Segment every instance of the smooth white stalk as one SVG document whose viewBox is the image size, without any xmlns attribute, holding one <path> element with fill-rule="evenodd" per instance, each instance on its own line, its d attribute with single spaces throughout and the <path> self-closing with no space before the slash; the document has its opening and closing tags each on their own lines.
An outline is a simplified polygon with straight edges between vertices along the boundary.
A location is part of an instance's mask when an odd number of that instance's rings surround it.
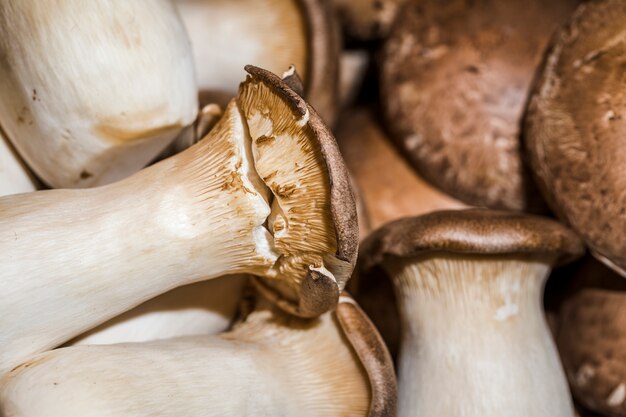
<svg viewBox="0 0 626 417">
<path fill-rule="evenodd" d="M 78 346 L 47 352 L 18 367 L 0 380 L 0 414 L 16 417 L 119 417 L 143 415 L 166 417 L 231 417 L 240 416 L 361 417 L 367 414 L 370 394 L 367 377 L 331 312 L 318 319 L 306 322 L 301 320 L 277 317 L 269 311 L 257 311 L 231 332 L 219 336 L 181 338 L 158 342 L 101 346 Z"/>
<path fill-rule="evenodd" d="M 399 362 L 399 417 L 455 416 L 460 417 L 504 416 L 511 417 L 573 417 L 574 413 L 564 374 L 542 312 L 542 292 L 550 267 L 547 263 L 520 259 L 496 259 L 484 257 L 444 255 L 400 261 L 387 261 L 385 265 L 393 274 L 402 317 L 402 341 Z"/>
<path fill-rule="evenodd" d="M 233 273 L 262 273 L 272 266 L 277 256 L 271 249 L 270 236 L 263 224 L 270 212 L 268 204 L 250 179 L 252 170 L 246 156 L 244 127 L 237 106 L 231 105 L 220 122 L 203 141 L 184 152 L 150 167 L 123 181 L 102 187 L 82 190 L 50 190 L 0 198 L 0 264 L 2 272 L 0 283 L 0 372 L 6 371 L 36 353 L 53 347 L 143 302 L 178 286 Z"/>
<path fill-rule="evenodd" d="M 0 2 L 0 122 L 8 137 L 34 172 L 51 186 L 73 188 L 105 184 L 126 177 L 142 168 L 163 150 L 184 128 L 195 120 L 198 104 L 192 55 L 188 37 L 174 6 L 167 0 L 99 1 L 67 0 L 20 0 Z"/>
<path fill-rule="evenodd" d="M 217 334 L 227 330 L 233 322 L 242 294 L 243 288 L 247 280 L 244 275 L 223 277 L 218 279 L 196 283 L 177 288 L 148 301 L 93 329 L 70 342 L 71 345 L 84 345 L 144 342 L 185 336 Z"/>
<path fill-rule="evenodd" d="M 259 66 L 271 71 L 276 74 L 280 74 L 292 64 L 296 66 L 300 75 L 306 78 L 307 62 L 311 53 L 307 44 L 306 19 L 297 1 L 293 0 L 175 0 L 174 2 L 179 11 L 191 41 L 196 68 L 198 88 L 203 91 L 225 92 L 235 96 L 240 81 L 243 67 L 248 64 Z"/>
</svg>

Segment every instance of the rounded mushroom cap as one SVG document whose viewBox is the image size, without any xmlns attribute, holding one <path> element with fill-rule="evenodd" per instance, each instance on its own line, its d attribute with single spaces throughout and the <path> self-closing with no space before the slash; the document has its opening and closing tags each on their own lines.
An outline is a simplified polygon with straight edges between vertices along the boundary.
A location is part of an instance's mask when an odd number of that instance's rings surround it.
<svg viewBox="0 0 626 417">
<path fill-rule="evenodd" d="M 626 348 L 626 292 L 587 288 L 581 291 L 564 305 L 560 318 L 560 324 L 557 341 L 565 369 L 575 398 L 587 408 L 606 415 L 622 416 L 626 414 L 626 366 L 623 359 Z"/>
<path fill-rule="evenodd" d="M 560 217 L 582 235 L 594 256 L 626 277 L 626 172 L 624 168 L 626 164 L 626 77 L 626 3 L 622 0 L 589 1 L 580 6 L 567 25 L 558 33 L 546 58 L 533 92 L 525 121 L 525 146 L 540 189 L 550 205 Z"/>
<path fill-rule="evenodd" d="M 449 1 L 423 0 L 409 3 L 402 10 L 384 49 L 381 76 L 381 95 L 389 129 L 413 165 L 423 177 L 451 195 L 472 205 L 519 210 L 531 209 L 535 211 L 544 208 L 522 163 L 519 142 L 519 126 L 534 73 L 553 30 L 574 8 L 578 0 L 508 0 Z"/>
<path fill-rule="evenodd" d="M 419 217 L 407 218 L 390 223 L 374 232 L 362 245 L 363 270 L 367 270 L 381 263 L 388 257 L 410 257 L 422 254 L 435 252 L 492 256 L 507 255 L 530 255 L 544 258 L 550 256 L 555 264 L 567 262 L 583 254 L 584 247 L 580 239 L 571 231 L 553 220 L 531 215 L 483 209 L 433 212 Z"/>
</svg>

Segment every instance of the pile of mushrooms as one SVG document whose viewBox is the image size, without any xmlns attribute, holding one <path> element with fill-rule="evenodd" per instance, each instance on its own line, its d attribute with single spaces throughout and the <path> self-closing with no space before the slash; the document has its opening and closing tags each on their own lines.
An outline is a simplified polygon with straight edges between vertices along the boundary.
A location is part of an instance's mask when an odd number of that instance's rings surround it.
<svg viewBox="0 0 626 417">
<path fill-rule="evenodd" d="M 626 305 L 626 170 L 626 0 L 174 0 L 8 0 L 0 3 L 0 347 L 0 417 L 258 416 L 391 417 L 626 417 L 626 321 L 622 318 Z"/>
</svg>

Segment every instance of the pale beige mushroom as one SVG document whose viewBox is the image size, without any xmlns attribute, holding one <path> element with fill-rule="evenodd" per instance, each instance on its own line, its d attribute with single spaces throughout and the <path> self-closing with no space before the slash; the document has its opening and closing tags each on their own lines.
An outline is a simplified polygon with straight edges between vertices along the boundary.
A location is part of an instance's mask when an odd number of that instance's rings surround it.
<svg viewBox="0 0 626 417">
<path fill-rule="evenodd" d="M 82 190 L 51 190 L 0 198 L 0 266 L 2 270 L 0 310 L 0 370 L 6 370 L 36 353 L 55 346 L 171 288 L 228 274 L 247 273 L 265 277 L 254 281 L 260 289 L 283 308 L 302 316 L 316 316 L 332 308 L 351 273 L 356 257 L 358 235 L 354 201 L 345 168 L 332 135 L 311 107 L 275 75 L 255 67 L 246 67 L 249 75 L 222 118 L 205 139 L 185 151 L 112 185 Z"/>
<path fill-rule="evenodd" d="M 177 338 L 158 342 L 64 348 L 44 353 L 17 367 L 0 379 L 0 414 L 15 417 L 118 417 L 144 415 L 167 417 L 254 416 L 347 417 L 391 417 L 395 416 L 396 386 L 392 362 L 376 329 L 348 295 L 342 296 L 336 311 L 311 320 L 303 320 L 284 313 L 261 300 L 251 313 L 231 331 L 217 336 Z"/>
<path fill-rule="evenodd" d="M 397 363 L 399 380 L 399 416 L 497 416 L 520 417 L 572 417 L 574 412 L 564 373 L 541 308 L 544 283 L 552 267 L 582 254 L 585 247 L 572 231 L 549 219 L 515 213 L 475 209 L 458 211 L 444 211 L 395 221 L 374 232 L 362 245 L 363 275 L 381 266 L 393 283 L 400 313 L 401 345 Z M 389 302 L 381 296 L 380 303 Z M 377 279 L 373 273 L 368 279 Z"/>
<path fill-rule="evenodd" d="M 327 123 L 332 123 L 336 115 L 339 75 L 339 53 L 340 43 L 337 25 L 332 8 L 323 0 L 174 0 L 190 37 L 196 66 L 197 80 L 203 104 L 213 103 L 224 104 L 236 94 L 239 81 L 239 69 L 250 63 L 279 74 L 290 65 L 295 65 L 304 82 L 304 96 Z"/>
<path fill-rule="evenodd" d="M 162 151 L 195 118 L 198 106 L 192 54 L 187 35 L 175 9 L 168 0 L 137 0 L 127 2 L 67 0 L 22 0 L 0 3 L 0 124 L 19 153 L 38 176 L 51 186 L 69 188 L 92 186 L 111 182 L 125 177 L 139 170 Z"/>
</svg>

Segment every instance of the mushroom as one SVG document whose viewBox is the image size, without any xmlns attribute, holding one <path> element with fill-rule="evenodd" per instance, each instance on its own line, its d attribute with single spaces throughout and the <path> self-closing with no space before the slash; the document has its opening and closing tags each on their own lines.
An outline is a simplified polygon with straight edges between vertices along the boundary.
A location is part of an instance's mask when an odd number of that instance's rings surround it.
<svg viewBox="0 0 626 417">
<path fill-rule="evenodd" d="M 68 345 L 88 345 L 151 341 L 185 336 L 217 334 L 227 330 L 231 325 L 235 317 L 244 285 L 247 281 L 245 275 L 238 275 L 200 282 L 176 288 L 144 303 L 92 329 L 69 342 Z"/>
<path fill-rule="evenodd" d="M 392 135 L 417 171 L 427 180 L 449 194 L 471 205 L 518 210 L 541 211 L 543 205 L 522 162 L 519 141 L 519 127 L 533 76 L 552 32 L 573 10 L 579 0 L 508 0 L 454 0 L 446 2 L 435 0 L 408 2 L 402 10 L 383 51 L 381 75 L 381 97 L 384 112 Z"/>
<path fill-rule="evenodd" d="M 239 95 L 228 106 L 223 117 L 202 141 L 177 155 L 149 167 L 124 180 L 98 188 L 75 190 L 50 190 L 0 198 L 0 267 L 2 271 L 0 313 L 0 372 L 16 365 L 35 353 L 52 348 L 113 317 L 172 288 L 229 274 L 246 273 L 262 276 L 254 283 L 283 308 L 299 316 L 314 317 L 332 308 L 351 273 L 356 257 L 358 234 L 354 202 L 345 167 L 331 133 L 312 108 L 275 75 L 248 65 L 249 78 L 241 84 Z"/>
<path fill-rule="evenodd" d="M 0 379 L 0 414 L 16 417 L 35 417 L 80 416 L 93 417 L 146 415 L 200 417 L 235 415 L 326 417 L 352 416 L 391 417 L 395 415 L 396 387 L 392 362 L 382 340 L 371 323 L 348 295 L 342 297 L 335 312 L 325 314 L 319 318 L 306 320 L 291 316 L 261 301 L 249 315 L 231 331 L 217 336 L 203 336 L 172 339 L 158 342 L 62 348 L 44 353 L 17 367 Z"/>
<path fill-rule="evenodd" d="M 619 275 L 598 262 L 585 264 L 574 274 L 573 279 L 579 286 L 578 290 L 564 302 L 560 312 L 557 342 L 574 398 L 588 409 L 606 416 L 626 416 L 626 367 L 623 360 L 626 353 L 626 282 Z"/>
<path fill-rule="evenodd" d="M 581 255 L 585 249 L 575 234 L 552 220 L 520 214 L 479 209 L 458 211 L 443 211 L 395 221 L 374 232 L 362 245 L 363 273 L 380 265 L 393 281 L 401 317 L 401 345 L 398 363 L 399 393 L 398 407 L 400 416 L 477 416 L 572 417 L 573 409 L 564 374 L 541 309 L 544 282 L 552 266 Z"/>
<path fill-rule="evenodd" d="M 340 43 L 336 20 L 329 5 L 322 0 L 175 0 L 176 4 L 191 39 L 193 53 L 196 64 L 197 80 L 203 104 L 212 103 L 223 104 L 236 95 L 239 78 L 238 70 L 249 62 L 278 74 L 290 65 L 294 64 L 305 82 L 305 97 L 328 124 L 332 123 L 336 113 L 339 76 L 339 55 Z"/>
<path fill-rule="evenodd" d="M 331 0 L 337 11 L 345 31 L 349 36 L 358 40 L 371 41 L 386 37 L 390 31 L 399 9 L 408 0 Z"/>
<path fill-rule="evenodd" d="M 466 208 L 467 206 L 433 187 L 418 176 L 395 150 L 390 140 L 382 129 L 372 110 L 365 107 L 353 109 L 340 118 L 336 132 L 337 140 L 349 170 L 352 174 L 364 204 L 367 229 L 375 229 L 390 221 L 407 216 L 418 215 L 437 210 Z"/>
<path fill-rule="evenodd" d="M 619 0 L 603 0 L 583 3 L 567 24 L 556 36 L 539 75 L 529 103 L 525 124 L 525 146 L 540 189 L 551 207 L 561 219 L 582 235 L 594 256 L 626 277 L 626 238 L 623 233 L 626 228 L 626 194 L 623 189 L 626 183 L 624 138 L 626 134 L 626 90 L 624 86 L 624 67 L 626 60 L 626 2 Z"/>
<path fill-rule="evenodd" d="M 162 151 L 195 118 L 198 106 L 192 56 L 187 35 L 174 7 L 166 0 L 125 2 L 68 0 L 60 1 L 23 0 L 16 2 L 0 2 L 0 124 L 19 153 L 38 176 L 50 186 L 72 188 L 99 185 L 115 181 L 136 172 Z"/>
<path fill-rule="evenodd" d="M 36 191 L 37 187 L 35 180 L 29 170 L 6 138 L 0 127 L 0 196 Z"/>
</svg>

